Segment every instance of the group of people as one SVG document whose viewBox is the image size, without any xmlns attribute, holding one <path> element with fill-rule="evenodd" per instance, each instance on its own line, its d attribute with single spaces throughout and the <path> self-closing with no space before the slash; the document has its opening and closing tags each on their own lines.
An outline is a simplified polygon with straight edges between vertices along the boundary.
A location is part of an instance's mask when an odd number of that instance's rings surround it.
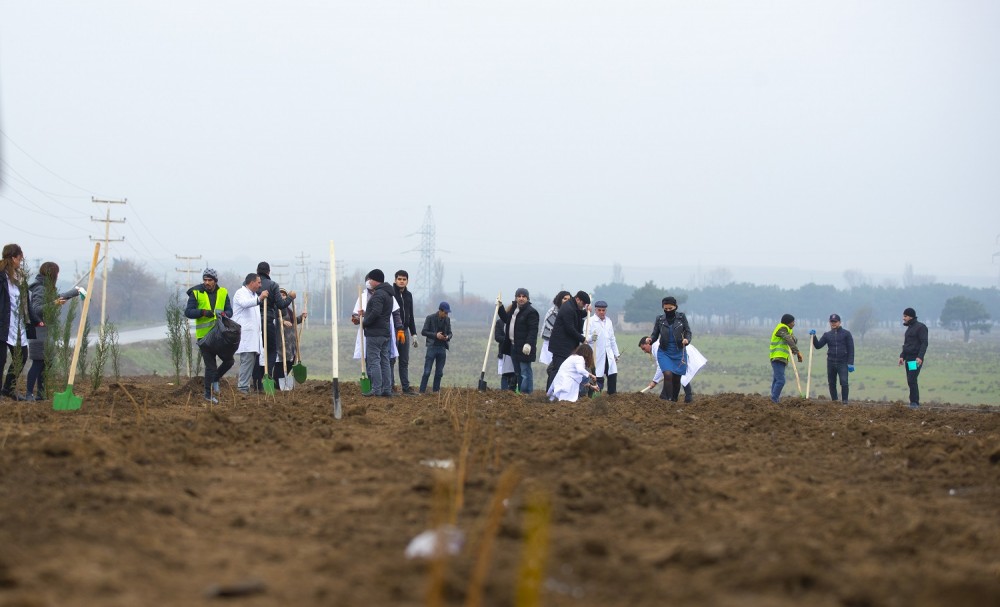
<svg viewBox="0 0 1000 607">
<path fill-rule="evenodd" d="M 849 396 L 849 374 L 855 371 L 855 352 L 853 335 L 843 327 L 841 317 L 835 313 L 829 316 L 830 329 L 819 338 L 815 329 L 809 331 L 811 346 L 817 349 L 827 348 L 827 369 L 828 385 L 831 401 L 847 404 Z M 908 306 L 902 313 L 903 324 L 906 328 L 903 346 L 898 359 L 898 366 L 904 366 L 909 390 L 909 408 L 920 408 L 918 377 L 922 368 L 928 344 L 928 331 L 925 324 L 917 320 L 916 311 Z M 799 363 L 803 361 L 803 356 L 797 346 L 797 339 L 793 333 L 795 318 L 790 314 L 784 314 L 772 333 L 770 343 L 770 357 L 773 373 L 770 395 L 772 402 L 778 403 L 784 386 L 787 366 L 793 355 Z M 840 388 L 838 399 L 838 384 Z"/>
<path fill-rule="evenodd" d="M 277 381 L 281 390 L 292 390 L 295 380 L 288 374 L 297 361 L 298 326 L 307 319 L 307 312 L 296 315 L 294 309 L 295 291 L 287 291 L 270 278 L 270 263 L 263 261 L 258 264 L 256 272 L 247 274 L 241 287 L 230 297 L 227 289 L 218 284 L 218 274 L 212 267 L 203 270 L 202 283 L 187 290 L 188 299 L 184 314 L 188 318 L 194 320 L 196 337 L 205 367 L 204 384 L 204 398 L 211 403 L 218 403 L 219 381 L 235 364 L 235 357 L 239 355 L 237 390 L 244 394 L 263 390 L 264 377 Z M 205 339 L 220 317 L 228 317 L 240 325 L 240 341 L 234 352 L 230 348 L 219 349 Z"/>
<path fill-rule="evenodd" d="M 11 243 L 4 246 L 0 255 L 0 335 L 5 336 L 6 347 L 0 348 L 0 374 L 7 366 L 0 395 L 18 401 L 41 401 L 47 399 L 45 383 L 45 345 L 47 338 L 47 322 L 52 323 L 61 306 L 74 298 L 86 296 L 85 289 L 78 287 L 59 293 L 56 287 L 59 274 L 59 265 L 49 260 L 42 263 L 35 278 L 28 285 L 24 262 L 24 252 L 19 245 Z M 27 388 L 25 394 L 17 393 L 16 383 L 20 373 L 30 359 L 31 363 L 27 377 Z"/>
<path fill-rule="evenodd" d="M 546 394 L 550 400 L 576 401 L 580 395 L 600 391 L 616 394 L 619 350 L 611 320 L 607 316 L 607 303 L 599 300 L 592 307 L 588 293 L 559 291 L 543 318 L 532 305 L 527 288 L 517 288 L 514 300 L 506 307 L 498 298 L 495 337 L 500 344 L 498 368 L 502 388 L 530 395 L 534 389 L 533 362 L 546 364 Z M 294 314 L 295 292 L 282 289 L 270 276 L 270 264 L 262 261 L 232 296 L 219 284 L 216 270 L 205 268 L 201 284 L 189 288 L 185 316 L 195 322 L 195 333 L 205 366 L 204 398 L 218 403 L 219 381 L 239 360 L 237 388 L 242 394 L 262 390 L 264 377 L 277 381 L 283 391 L 292 389 L 295 381 L 288 375 L 296 361 L 298 329 L 308 313 Z M 420 333 L 425 339 L 425 360 L 418 391 L 409 382 L 410 348 L 418 347 L 412 295 L 408 289 L 409 273 L 398 269 L 390 286 L 378 267 L 370 271 L 352 312 L 352 321 L 359 327 L 354 358 L 363 358 L 371 386 L 364 396 L 392 397 L 397 368 L 402 395 L 439 391 L 452 334 L 449 302 L 441 301 L 436 312 L 426 316 Z M 0 335 L 6 335 L 6 348 L 0 348 L 0 374 L 6 368 L 0 395 L 19 400 L 44 400 L 46 320 L 71 298 L 87 296 L 80 286 L 60 293 L 56 288 L 60 267 L 52 261 L 42 263 L 30 286 L 25 275 L 23 250 L 16 244 L 6 244 L 0 258 Z M 685 403 L 692 400 L 691 376 L 707 361 L 691 344 L 692 333 L 685 313 L 678 311 L 676 298 L 668 296 L 662 299 L 662 313 L 655 318 L 650 334 L 639 339 L 639 348 L 656 361 L 656 371 L 646 390 L 661 384 L 660 399 L 677 402 L 683 387 Z M 849 402 L 849 374 L 854 371 L 855 342 L 837 314 L 829 315 L 830 330 L 820 336 L 810 329 L 811 348 L 827 348 L 827 375 L 831 401 Z M 904 309 L 902 318 L 906 330 L 897 365 L 905 367 L 911 408 L 920 407 L 918 380 L 928 343 L 928 331 L 912 307 Z M 770 358 L 773 374 L 769 398 L 777 404 L 784 388 L 786 369 L 792 357 L 804 361 L 794 333 L 795 317 L 785 313 L 770 335 Z M 205 339 L 222 316 L 240 324 L 240 342 L 234 351 L 207 346 Z M 30 359 L 26 394 L 15 392 L 18 375 Z M 542 347 L 536 347 L 541 329 Z"/>
<path fill-rule="evenodd" d="M 409 382 L 409 349 L 418 347 L 412 295 L 408 289 L 409 276 L 406 270 L 396 270 L 392 286 L 385 282 L 384 272 L 376 267 L 365 276 L 365 288 L 361 291 L 352 311 L 352 322 L 359 327 L 356 341 L 355 359 L 363 359 L 370 389 L 361 393 L 366 397 L 392 397 L 397 367 L 400 381 L 400 395 L 409 396 L 426 393 L 433 370 L 432 392 L 440 391 L 450 341 L 453 336 L 450 319 L 451 307 L 447 301 L 440 302 L 437 311 L 425 317 L 421 332 L 425 340 L 425 361 L 418 392 Z"/>
</svg>

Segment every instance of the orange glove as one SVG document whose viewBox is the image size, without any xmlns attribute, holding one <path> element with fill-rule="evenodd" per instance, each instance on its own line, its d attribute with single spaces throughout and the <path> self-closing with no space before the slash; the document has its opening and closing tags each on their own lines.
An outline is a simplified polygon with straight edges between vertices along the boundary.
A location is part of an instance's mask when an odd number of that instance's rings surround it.
<svg viewBox="0 0 1000 607">
<path fill-rule="evenodd" d="M 400 329 L 401 330 L 398 330 L 396 335 L 397 339 L 398 342 L 402 344 L 406 342 L 406 335 L 404 330 Z"/>
</svg>

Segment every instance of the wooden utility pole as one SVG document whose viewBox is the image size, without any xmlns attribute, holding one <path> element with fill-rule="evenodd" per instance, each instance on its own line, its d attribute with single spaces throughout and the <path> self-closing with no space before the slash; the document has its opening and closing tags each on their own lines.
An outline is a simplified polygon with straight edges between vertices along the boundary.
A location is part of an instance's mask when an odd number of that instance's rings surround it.
<svg viewBox="0 0 1000 607">
<path fill-rule="evenodd" d="M 200 269 L 192 267 L 190 262 L 203 259 L 201 255 L 195 256 L 183 256 L 174 254 L 176 259 L 184 261 L 186 264 L 186 268 L 175 268 L 176 271 L 184 275 L 184 279 L 175 283 L 175 285 L 184 289 L 190 286 L 196 281 L 191 278 L 192 275 L 197 275 Z"/>
<path fill-rule="evenodd" d="M 108 205 L 106 211 L 106 217 L 103 219 L 97 219 L 92 216 L 91 221 L 105 223 L 105 231 L 103 239 L 90 237 L 90 241 L 103 240 L 104 262 L 103 261 L 102 296 L 101 307 L 100 330 L 99 335 L 103 336 L 105 327 L 106 317 L 107 290 L 108 274 L 108 267 L 107 263 L 110 256 L 109 242 L 120 242 L 124 241 L 124 237 L 116 239 L 110 239 L 110 223 L 125 223 L 125 219 L 113 220 L 110 217 L 110 205 L 115 204 L 126 204 L 128 199 L 116 200 L 109 200 L 99 199 L 92 197 L 92 203 Z"/>
<path fill-rule="evenodd" d="M 304 287 L 303 304 L 300 311 L 308 311 L 309 305 L 309 274 L 308 267 L 305 262 L 305 259 L 309 257 L 303 250 L 297 258 L 299 261 L 300 268 L 298 273 L 304 274 L 305 289 Z M 303 324 L 308 328 L 308 316 Z"/>
</svg>

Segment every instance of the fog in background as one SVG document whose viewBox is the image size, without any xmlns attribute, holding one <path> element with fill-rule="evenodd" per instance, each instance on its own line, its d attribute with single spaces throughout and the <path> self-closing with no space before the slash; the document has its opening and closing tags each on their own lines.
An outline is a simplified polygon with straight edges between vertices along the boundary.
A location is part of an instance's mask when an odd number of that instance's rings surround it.
<svg viewBox="0 0 1000 607">
<path fill-rule="evenodd" d="M 901 280 L 904 272 L 976 286 L 996 285 L 1000 258 L 1000 170 L 1000 3 L 987 1 L 687 2 L 506 1 L 502 2 L 178 1 L 167 3 L 97 0 L 80 3 L 8 0 L 0 8 L 1 241 L 21 243 L 31 264 L 47 259 L 84 270 L 109 208 L 90 199 L 128 199 L 127 205 L 110 205 L 111 229 L 113 257 L 136 258 L 167 281 L 189 281 L 178 269 L 207 264 L 244 273 L 262 259 L 285 265 L 286 284 L 303 284 L 293 266 L 305 263 L 318 282 L 333 239 L 344 271 L 409 268 L 417 291 L 428 207 L 433 218 L 435 257 L 442 263 L 444 290 L 494 295 L 524 285 L 539 293 L 609 283 L 616 262 L 628 283 L 694 286 L 719 278 L 793 287 L 812 281 L 844 287 L 843 271 L 853 269 L 876 281 Z"/>
</svg>

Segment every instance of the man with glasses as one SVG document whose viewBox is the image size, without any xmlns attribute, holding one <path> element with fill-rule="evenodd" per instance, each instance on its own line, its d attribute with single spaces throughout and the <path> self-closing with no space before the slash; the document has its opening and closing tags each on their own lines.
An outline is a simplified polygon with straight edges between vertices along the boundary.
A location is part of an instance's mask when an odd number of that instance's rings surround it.
<svg viewBox="0 0 1000 607">
<path fill-rule="evenodd" d="M 835 313 L 830 315 L 829 322 L 831 329 L 817 339 L 815 329 L 809 331 L 814 347 L 818 349 L 828 346 L 827 370 L 830 395 L 833 402 L 838 400 L 837 382 L 839 378 L 841 396 L 843 404 L 847 404 L 849 391 L 848 373 L 854 372 L 854 341 L 851 333 L 842 327 L 840 316 Z"/>
</svg>

